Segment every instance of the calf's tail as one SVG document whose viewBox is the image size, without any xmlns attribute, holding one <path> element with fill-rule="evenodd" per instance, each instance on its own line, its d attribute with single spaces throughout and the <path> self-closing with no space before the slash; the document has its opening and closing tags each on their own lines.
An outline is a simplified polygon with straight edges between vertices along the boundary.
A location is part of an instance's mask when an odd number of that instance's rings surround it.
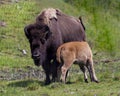
<svg viewBox="0 0 120 96">
<path fill-rule="evenodd" d="M 56 53 L 57 58 L 56 58 L 59 63 L 62 63 L 61 53 L 62 47 L 59 47 L 57 51 L 57 55 Z"/>
</svg>

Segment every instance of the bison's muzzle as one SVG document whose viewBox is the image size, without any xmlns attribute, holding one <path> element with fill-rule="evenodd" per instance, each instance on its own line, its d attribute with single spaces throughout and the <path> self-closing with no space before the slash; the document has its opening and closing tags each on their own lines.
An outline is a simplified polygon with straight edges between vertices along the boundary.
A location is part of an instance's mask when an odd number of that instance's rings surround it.
<svg viewBox="0 0 120 96">
<path fill-rule="evenodd" d="M 39 59 L 40 59 L 40 54 L 38 52 L 34 52 L 33 54 L 32 52 L 32 57 L 34 60 Z"/>
<path fill-rule="evenodd" d="M 41 64 L 41 60 L 40 59 L 41 55 L 39 53 L 35 52 L 31 54 L 33 55 L 31 56 L 34 61 L 34 62 L 36 66 L 40 66 Z"/>
</svg>

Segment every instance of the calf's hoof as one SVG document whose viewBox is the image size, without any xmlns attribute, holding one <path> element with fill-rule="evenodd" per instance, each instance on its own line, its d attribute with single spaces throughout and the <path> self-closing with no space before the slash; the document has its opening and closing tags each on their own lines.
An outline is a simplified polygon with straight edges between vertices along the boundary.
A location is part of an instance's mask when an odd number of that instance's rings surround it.
<svg viewBox="0 0 120 96">
<path fill-rule="evenodd" d="M 97 80 L 93 82 L 99 83 L 99 81 Z"/>
<path fill-rule="evenodd" d="M 100 81 L 96 80 L 91 81 L 93 82 L 100 83 L 98 82 Z"/>
</svg>

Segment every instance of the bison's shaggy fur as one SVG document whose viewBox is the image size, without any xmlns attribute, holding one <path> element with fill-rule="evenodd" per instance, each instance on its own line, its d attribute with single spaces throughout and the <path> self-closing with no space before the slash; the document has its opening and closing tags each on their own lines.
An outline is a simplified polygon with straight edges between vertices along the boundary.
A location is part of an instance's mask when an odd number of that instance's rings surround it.
<svg viewBox="0 0 120 96">
<path fill-rule="evenodd" d="M 60 46 L 57 51 L 57 60 L 60 64 L 58 69 L 59 79 L 61 74 L 61 78 L 64 83 L 66 82 L 66 78 L 68 69 L 72 66 L 73 62 L 74 63 L 78 64 L 80 68 L 84 74 L 84 78 L 85 82 L 88 82 L 87 78 L 86 69 L 85 67 L 87 67 L 87 68 L 89 72 L 91 81 L 96 82 L 98 82 L 97 77 L 96 77 L 93 65 L 92 53 L 90 48 L 87 42 L 68 42 L 70 43 L 66 43 Z"/>
</svg>

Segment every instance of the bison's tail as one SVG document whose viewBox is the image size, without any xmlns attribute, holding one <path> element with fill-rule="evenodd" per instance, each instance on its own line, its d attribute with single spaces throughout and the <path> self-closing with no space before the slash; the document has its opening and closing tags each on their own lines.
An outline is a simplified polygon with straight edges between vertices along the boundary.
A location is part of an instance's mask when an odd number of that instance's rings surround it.
<svg viewBox="0 0 120 96">
<path fill-rule="evenodd" d="M 82 17 L 80 15 L 79 19 L 82 25 L 84 30 L 85 30 L 85 27 L 82 20 Z"/>
</svg>

